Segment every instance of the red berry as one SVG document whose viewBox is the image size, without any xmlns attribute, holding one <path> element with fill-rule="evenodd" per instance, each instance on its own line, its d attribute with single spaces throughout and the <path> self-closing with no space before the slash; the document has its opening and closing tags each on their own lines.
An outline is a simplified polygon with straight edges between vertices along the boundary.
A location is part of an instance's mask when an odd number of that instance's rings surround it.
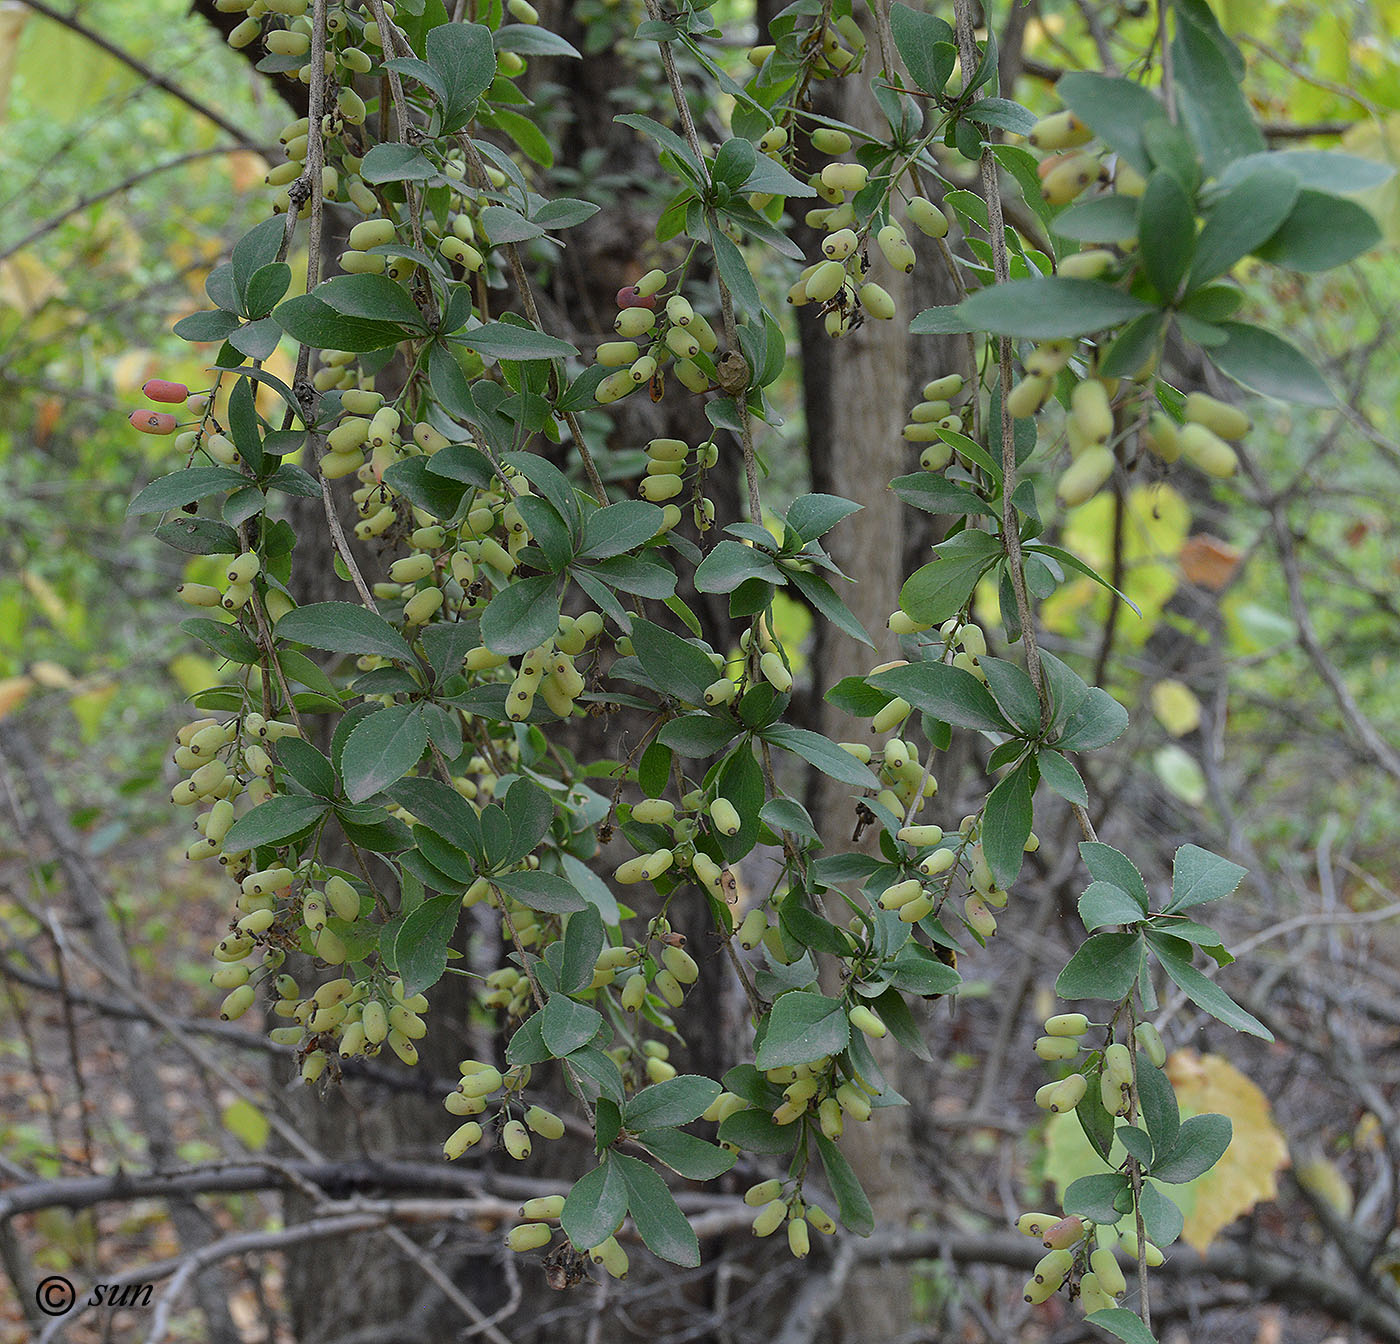
<svg viewBox="0 0 1400 1344">
<path fill-rule="evenodd" d="M 616 300 L 619 310 L 634 307 L 649 309 L 655 309 L 655 296 L 643 296 L 638 293 L 635 286 L 625 286 L 617 291 Z"/>
<path fill-rule="evenodd" d="M 149 379 L 142 387 L 143 393 L 152 401 L 171 404 L 183 404 L 189 396 L 189 389 L 183 384 L 161 379 Z"/>
<path fill-rule="evenodd" d="M 175 432 L 177 425 L 176 418 L 170 413 L 141 410 L 130 413 L 129 421 L 135 428 L 144 433 L 155 435 L 169 435 Z"/>
</svg>

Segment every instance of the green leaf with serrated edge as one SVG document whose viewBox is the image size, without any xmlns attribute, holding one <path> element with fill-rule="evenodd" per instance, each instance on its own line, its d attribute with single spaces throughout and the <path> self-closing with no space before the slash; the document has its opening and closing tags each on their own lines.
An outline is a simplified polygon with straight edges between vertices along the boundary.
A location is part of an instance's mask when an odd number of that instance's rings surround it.
<svg viewBox="0 0 1400 1344">
<path fill-rule="evenodd" d="M 593 978 L 595 964 L 604 944 L 604 929 L 600 915 L 593 907 L 589 906 L 569 916 L 563 938 L 563 955 L 559 977 L 560 989 L 566 993 L 575 993 L 585 988 Z"/>
<path fill-rule="evenodd" d="M 1114 1203 L 1129 1188 L 1129 1177 L 1120 1173 L 1099 1173 L 1079 1178 L 1072 1182 L 1064 1192 L 1063 1207 L 1066 1215 L 1076 1214 L 1095 1222 L 1115 1226 L 1121 1217 Z"/>
<path fill-rule="evenodd" d="M 1138 933 L 1094 933 L 1081 945 L 1056 980 L 1056 994 L 1065 999 L 1101 999 L 1115 1001 L 1123 999 L 1136 981 L 1143 954 L 1143 939 Z"/>
<path fill-rule="evenodd" d="M 771 558 L 752 548 L 726 538 L 717 543 L 695 570 L 695 586 L 701 593 L 730 593 L 747 579 L 765 579 L 770 583 L 781 583 L 783 575 Z"/>
<path fill-rule="evenodd" d="M 1097 687 L 1092 687 L 1077 709 L 1069 716 L 1055 745 L 1061 749 L 1082 751 L 1099 748 L 1115 740 L 1126 730 L 1128 719 L 1127 711 L 1106 692 Z"/>
<path fill-rule="evenodd" d="M 800 757 L 831 778 L 855 788 L 868 788 L 879 787 L 872 772 L 853 757 L 824 736 L 789 724 L 778 722 L 764 729 L 759 735 L 766 741 Z"/>
<path fill-rule="evenodd" d="M 346 602 L 324 602 L 299 607 L 280 618 L 276 627 L 278 636 L 316 648 L 345 653 L 374 654 L 399 662 L 413 663 L 413 655 L 399 633 L 382 617 L 355 604 Z"/>
<path fill-rule="evenodd" d="M 801 893 L 796 891 L 782 902 L 779 911 L 780 923 L 785 934 L 800 946 L 817 951 L 840 956 L 849 954 L 852 946 L 849 935 L 801 904 Z"/>
<path fill-rule="evenodd" d="M 733 1144 L 744 1151 L 767 1154 L 777 1154 L 790 1152 L 800 1136 L 800 1129 L 794 1125 L 779 1126 L 773 1119 L 769 1110 L 754 1109 L 734 1112 L 719 1125 L 718 1136 L 721 1141 Z"/>
<path fill-rule="evenodd" d="M 767 801 L 760 812 L 760 820 L 776 833 L 785 831 L 789 834 L 815 843 L 819 839 L 815 825 L 806 809 L 794 799 L 778 798 Z"/>
<path fill-rule="evenodd" d="M 1215 902 L 1233 893 L 1247 874 L 1246 869 L 1196 845 L 1189 844 L 1178 847 L 1173 862 L 1172 898 L 1163 913 L 1178 913 L 1192 907 Z"/>
<path fill-rule="evenodd" d="M 1085 1316 L 1086 1321 L 1127 1344 L 1157 1344 L 1154 1336 L 1137 1315 L 1123 1308 L 1105 1308 Z"/>
<path fill-rule="evenodd" d="M 400 927 L 394 945 L 395 960 L 406 997 L 421 992 L 437 982 L 446 970 L 448 946 L 455 932 L 461 911 L 461 898 L 453 893 L 429 898 L 413 909 Z"/>
<path fill-rule="evenodd" d="M 1031 762 L 1024 761 L 993 787 L 986 801 L 981 830 L 981 846 L 999 888 L 1006 889 L 1013 884 L 1024 862 L 1024 848 L 1033 824 L 1032 786 L 1030 776 Z"/>
<path fill-rule="evenodd" d="M 1198 1007 L 1235 1029 L 1269 1041 L 1274 1039 L 1273 1034 L 1256 1018 L 1241 1007 L 1213 982 L 1191 965 L 1191 944 L 1151 931 L 1147 937 L 1149 944 L 1168 975 Z"/>
<path fill-rule="evenodd" d="M 1231 1120 L 1222 1114 L 1205 1114 L 1189 1118 L 1182 1123 L 1175 1142 L 1169 1151 L 1160 1154 L 1152 1164 L 1150 1176 L 1169 1184 L 1183 1184 L 1195 1179 L 1211 1168 L 1223 1157 L 1231 1142 L 1233 1132 Z"/>
<path fill-rule="evenodd" d="M 251 228 L 235 245 L 230 258 L 232 280 L 240 297 L 246 301 L 247 288 L 253 277 L 262 268 L 275 262 L 286 234 L 286 221 L 274 216 Z"/>
<path fill-rule="evenodd" d="M 402 285 L 397 284 L 386 275 L 337 275 L 317 286 L 312 292 L 326 306 L 347 317 L 361 317 L 380 322 L 397 322 L 409 327 L 423 327 L 423 317 Z"/>
<path fill-rule="evenodd" d="M 845 1048 L 851 1038 L 850 1026 L 842 1001 L 802 990 L 796 990 L 779 996 L 767 1018 L 767 1030 L 755 1056 L 756 1066 L 763 1070 L 810 1062 L 824 1055 L 835 1055 Z"/>
<path fill-rule="evenodd" d="M 221 466 L 189 467 L 155 480 L 138 493 L 127 508 L 127 515 L 166 511 L 209 496 L 243 488 L 249 484 L 249 478 L 236 470 Z"/>
<path fill-rule="evenodd" d="M 899 991 L 891 985 L 871 1001 L 871 1005 L 898 1044 L 919 1059 L 929 1061 L 932 1057 L 924 1040 L 923 1034 Z"/>
<path fill-rule="evenodd" d="M 444 87 L 441 134 L 450 134 L 467 125 L 475 112 L 478 98 L 488 89 L 495 76 L 497 64 L 491 29 L 479 23 L 447 23 L 433 28 L 427 33 L 425 51 L 427 62 L 439 76 Z"/>
<path fill-rule="evenodd" d="M 1044 748 L 1035 755 L 1042 779 L 1054 792 L 1074 804 L 1085 808 L 1088 804 L 1087 788 L 1077 769 L 1060 753 L 1049 748 Z"/>
<path fill-rule="evenodd" d="M 680 1075 L 647 1087 L 635 1094 L 624 1107 L 623 1121 L 626 1128 L 635 1131 L 685 1125 L 697 1119 L 714 1101 L 721 1091 L 720 1084 L 700 1075 Z"/>
<path fill-rule="evenodd" d="M 404 778 L 387 789 L 388 796 L 411 813 L 420 823 L 472 855 L 480 862 L 484 859 L 478 814 L 457 791 L 434 779 Z"/>
<path fill-rule="evenodd" d="M 382 143 L 373 145 L 363 157 L 360 174 L 365 182 L 373 184 L 388 182 L 428 180 L 438 175 L 438 170 L 421 151 L 403 143 Z"/>
<path fill-rule="evenodd" d="M 678 754 L 693 759 L 705 759 L 717 753 L 732 741 L 738 730 L 734 721 L 703 713 L 683 715 L 665 724 L 658 735 L 658 740 Z"/>
<path fill-rule="evenodd" d="M 278 795 L 260 804 L 237 821 L 224 838 L 227 853 L 236 853 L 282 842 L 306 830 L 327 812 L 327 805 L 323 800 L 292 795 Z"/>
<path fill-rule="evenodd" d="M 906 943 L 896 956 L 882 965 L 882 973 L 888 975 L 890 984 L 899 990 L 926 998 L 944 995 L 954 991 L 963 981 L 956 969 L 942 962 L 916 942 L 911 941 Z"/>
<path fill-rule="evenodd" d="M 559 876 L 539 871 L 524 871 L 514 873 L 493 875 L 491 882 L 517 901 L 538 911 L 554 914 L 569 913 L 584 909 L 589 904 L 569 881 Z"/>
<path fill-rule="evenodd" d="M 720 676 L 708 654 L 688 641 L 647 621 L 637 619 L 633 621 L 632 640 L 635 653 L 644 670 L 656 685 L 692 705 L 702 705 L 704 690 Z"/>
<path fill-rule="evenodd" d="M 347 797 L 352 802 L 362 802 L 404 777 L 420 760 L 427 746 L 427 733 L 422 714 L 415 705 L 394 705 L 382 709 L 361 721 L 346 739 L 341 761 L 341 771 Z"/>
<path fill-rule="evenodd" d="M 843 519 L 864 507 L 846 498 L 827 494 L 808 494 L 797 497 L 787 510 L 785 521 L 805 544 L 818 539 Z"/>
<path fill-rule="evenodd" d="M 577 349 L 569 343 L 530 327 L 524 327 L 505 322 L 492 322 L 467 331 L 458 332 L 451 340 L 474 351 L 486 359 L 501 360 L 519 360 L 554 359 L 578 354 Z"/>
<path fill-rule="evenodd" d="M 959 314 L 977 330 L 1036 340 L 1056 339 L 1081 336 L 1117 326 L 1152 310 L 1151 305 L 1113 286 L 1096 281 L 1046 276 L 1008 281 L 978 291 L 958 305 Z"/>
<path fill-rule="evenodd" d="M 690 1134 L 673 1129 L 660 1128 L 644 1131 L 636 1135 L 635 1141 L 665 1165 L 685 1179 L 701 1181 L 712 1180 L 732 1168 L 737 1160 L 737 1153 L 708 1142 Z"/>
<path fill-rule="evenodd" d="M 510 822 L 512 831 L 511 844 L 503 862 L 516 863 L 535 849 L 547 834 L 554 817 L 554 802 L 549 792 L 527 779 L 517 776 L 501 793 L 497 800 Z"/>
<path fill-rule="evenodd" d="M 926 93 L 935 96 L 941 95 L 956 64 L 956 50 L 953 31 L 946 21 L 898 2 L 890 7 L 889 18 L 891 33 L 897 49 L 915 84 Z"/>
<path fill-rule="evenodd" d="M 1143 914 L 1147 914 L 1149 907 L 1149 896 L 1145 882 L 1135 865 L 1119 851 L 1103 842 L 1080 842 L 1079 852 L 1093 879 L 1110 883 L 1129 893 L 1138 904 Z"/>
<path fill-rule="evenodd" d="M 604 559 L 631 551 L 656 535 L 662 520 L 662 510 L 657 506 L 641 500 L 625 500 L 594 511 L 583 520 L 579 559 Z"/>
<path fill-rule="evenodd" d="M 313 295 L 301 295 L 286 300 L 277 307 L 272 315 L 282 329 L 294 340 L 317 349 L 338 349 L 361 353 L 376 351 L 396 345 L 409 334 L 396 323 L 341 315 Z"/>
<path fill-rule="evenodd" d="M 1108 926 L 1136 924 L 1143 919 L 1144 913 L 1135 899 L 1122 889 L 1107 882 L 1095 881 L 1088 886 L 1078 901 L 1079 914 L 1087 929 L 1091 931 Z"/>
<path fill-rule="evenodd" d="M 1118 1128 L 1114 1136 L 1129 1155 L 1135 1158 L 1145 1169 L 1152 1160 L 1153 1148 L 1152 1142 L 1146 1131 L 1134 1125 L 1126 1125 Z"/>
<path fill-rule="evenodd" d="M 699 1265 L 699 1249 L 697 1236 L 661 1178 L 651 1167 L 634 1158 L 616 1152 L 610 1160 L 618 1165 L 628 1191 L 628 1208 L 641 1240 L 658 1257 L 687 1268 Z"/>
<path fill-rule="evenodd" d="M 561 1058 L 591 1041 L 604 1021 L 598 1011 L 571 999 L 566 994 L 558 993 L 550 996 L 540 1014 L 540 1028 L 542 1041 L 554 1057 Z"/>
<path fill-rule="evenodd" d="M 821 1134 L 815 1134 L 815 1139 L 828 1180 L 837 1201 L 838 1214 L 842 1223 L 857 1235 L 868 1236 L 874 1229 L 874 1216 L 868 1199 L 859 1181 L 847 1160 L 836 1144 Z"/>
<path fill-rule="evenodd" d="M 915 708 L 943 722 L 972 729 L 1006 732 L 1010 728 L 996 703 L 981 682 L 964 670 L 947 664 L 925 661 L 887 670 L 866 678 L 871 685 L 898 695 Z"/>
<path fill-rule="evenodd" d="M 605 1159 L 601 1165 L 577 1180 L 566 1199 L 560 1222 L 563 1230 L 573 1244 L 586 1251 L 598 1246 L 617 1230 L 627 1212 L 628 1188 L 618 1169 L 611 1160 Z"/>
<path fill-rule="evenodd" d="M 507 1062 L 514 1065 L 531 1065 L 543 1062 L 551 1058 L 550 1050 L 544 1044 L 541 1032 L 541 1014 L 537 1012 L 525 1021 L 512 1035 L 505 1052 Z"/>
<path fill-rule="evenodd" d="M 1116 1120 L 1104 1107 L 1099 1084 L 1101 1067 L 1086 1072 L 1088 1084 L 1075 1112 L 1081 1128 L 1095 1150 L 1107 1163 L 1113 1144 Z"/>
<path fill-rule="evenodd" d="M 1332 406 L 1336 401 L 1335 395 L 1315 366 L 1296 346 L 1271 332 L 1250 324 L 1222 321 L 1217 326 L 1226 333 L 1224 342 L 1209 347 L 1208 358 L 1227 376 L 1249 389 L 1282 400 L 1305 405 Z"/>
<path fill-rule="evenodd" d="M 557 231 L 569 228 L 584 222 L 598 212 L 600 207 L 592 202 L 566 197 L 560 197 L 549 201 L 533 211 L 531 219 L 549 231 Z"/>
<path fill-rule="evenodd" d="M 968 600 L 981 576 L 992 563 L 1003 554 L 998 540 L 986 533 L 974 530 L 962 532 L 933 548 L 935 559 L 914 572 L 903 584 L 900 595 L 900 607 L 916 620 L 930 626 L 937 625 L 957 613 Z"/>
<path fill-rule="evenodd" d="M 1300 194 L 1287 219 L 1253 254 L 1259 258 L 1287 269 L 1305 272 L 1325 271 L 1349 262 L 1382 242 L 1381 230 L 1369 211 L 1359 204 L 1325 193 L 1305 189 Z"/>
<path fill-rule="evenodd" d="M 596 1045 L 587 1045 L 575 1051 L 569 1056 L 571 1070 L 584 1075 L 593 1081 L 599 1089 L 600 1096 L 620 1105 L 626 1094 L 620 1073 L 615 1062 Z"/>
</svg>

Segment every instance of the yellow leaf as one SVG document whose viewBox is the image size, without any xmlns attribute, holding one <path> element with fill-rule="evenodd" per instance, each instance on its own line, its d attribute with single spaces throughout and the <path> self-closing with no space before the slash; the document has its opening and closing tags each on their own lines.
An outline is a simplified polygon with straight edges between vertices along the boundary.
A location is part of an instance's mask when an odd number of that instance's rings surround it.
<svg viewBox="0 0 1400 1344">
<path fill-rule="evenodd" d="M 0 719 L 10 713 L 24 701 L 34 686 L 34 680 L 28 676 L 14 676 L 0 680 Z"/>
<path fill-rule="evenodd" d="M 81 692 L 72 696 L 68 707 L 79 724 L 82 740 L 90 745 L 99 738 L 104 725 L 107 707 L 117 690 L 116 682 L 105 682 L 85 687 Z"/>
<path fill-rule="evenodd" d="M 1207 781 L 1199 764 L 1189 753 L 1176 743 L 1167 743 L 1154 752 L 1153 761 L 1154 772 L 1171 793 L 1190 805 L 1199 807 L 1205 803 L 1208 795 Z"/>
<path fill-rule="evenodd" d="M 1258 1087 L 1224 1058 L 1181 1048 L 1171 1054 L 1165 1069 L 1176 1091 L 1183 1115 L 1217 1112 L 1231 1118 L 1234 1134 L 1229 1149 L 1215 1167 L 1185 1186 L 1172 1187 L 1172 1193 L 1185 1214 L 1184 1241 L 1202 1252 L 1222 1228 L 1277 1193 L 1277 1173 L 1290 1164 L 1286 1141 L 1272 1120 L 1270 1103 Z"/>
<path fill-rule="evenodd" d="M 1330 1207 L 1334 1213 L 1344 1220 L 1350 1219 L 1354 1206 L 1353 1192 L 1338 1167 L 1325 1157 L 1318 1156 L 1295 1163 L 1295 1174 L 1300 1186 Z"/>
<path fill-rule="evenodd" d="M 1164 679 L 1153 686 L 1150 695 L 1153 714 L 1172 737 L 1180 737 L 1195 730 L 1201 724 L 1202 706 L 1192 691 L 1181 681 L 1174 679 Z"/>
<path fill-rule="evenodd" d="M 222 1124 L 250 1150 L 257 1151 L 265 1147 L 269 1136 L 270 1128 L 268 1120 L 262 1112 L 246 1100 L 238 1099 L 225 1106 L 221 1114 Z"/>
<path fill-rule="evenodd" d="M 68 670 L 56 663 L 46 660 L 39 660 L 31 665 L 30 672 L 36 682 L 48 689 L 72 689 L 77 683 Z"/>
<path fill-rule="evenodd" d="M 170 674 L 187 694 L 192 695 L 218 682 L 219 678 L 215 663 L 211 660 L 192 653 L 183 653 L 172 659 L 169 665 Z"/>
</svg>

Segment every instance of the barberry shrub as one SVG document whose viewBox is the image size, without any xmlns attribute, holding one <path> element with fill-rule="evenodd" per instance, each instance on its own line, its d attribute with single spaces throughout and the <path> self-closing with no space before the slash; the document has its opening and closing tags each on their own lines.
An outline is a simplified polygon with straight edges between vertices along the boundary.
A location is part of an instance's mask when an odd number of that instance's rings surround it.
<svg viewBox="0 0 1400 1344">
<path fill-rule="evenodd" d="M 807 1255 L 811 1232 L 870 1231 L 872 1210 L 840 1146 L 846 1128 L 899 1101 L 871 1053 L 872 1038 L 924 1050 L 909 1000 L 957 995 L 964 966 L 1015 912 L 1038 797 L 1066 799 L 1083 830 L 1083 940 L 1056 983 L 1068 1007 L 1048 1019 L 1034 1050 L 1054 1073 L 1035 1099 L 1048 1112 L 1072 1111 L 1114 1171 L 1071 1184 L 1062 1210 L 1019 1219 L 1048 1248 L 1024 1291 L 1036 1303 L 1071 1283 L 1090 1318 L 1124 1339 L 1143 1339 L 1114 1247 L 1151 1267 L 1182 1229 L 1166 1187 L 1211 1168 L 1232 1137 L 1223 1116 L 1179 1117 L 1153 1015 L 1164 979 L 1220 1021 L 1267 1039 L 1268 1031 L 1193 964 L 1195 951 L 1230 960 L 1201 912 L 1236 889 L 1244 870 L 1190 843 L 1178 849 L 1169 893 L 1154 894 L 1129 856 L 1096 840 L 1076 757 L 1117 739 L 1125 709 L 1035 642 L 1037 601 L 1089 566 L 1044 537 L 1050 490 L 1067 506 L 1138 470 L 1230 475 L 1250 418 L 1233 402 L 1172 386 L 1161 360 L 1169 336 L 1248 391 L 1324 405 L 1333 394 L 1303 353 L 1240 317 L 1240 260 L 1322 270 L 1373 244 L 1376 225 L 1343 193 L 1376 181 L 1374 166 L 1338 153 L 1269 150 L 1238 87 L 1239 58 L 1202 0 L 1176 0 L 1167 80 L 1072 73 L 1056 85 L 1065 108 L 1041 119 L 996 93 L 997 59 L 958 0 L 954 24 L 896 3 L 868 39 L 848 0 L 788 7 L 749 55 L 746 84 L 698 61 L 732 99 L 727 140 L 701 141 L 673 55 L 720 34 L 703 2 L 646 21 L 677 99 L 671 124 L 626 113 L 674 190 L 657 228 L 656 265 L 619 293 L 613 333 L 587 351 L 545 328 L 534 299 L 530 241 L 561 237 L 599 207 L 539 192 L 539 132 L 515 83 L 527 64 L 577 55 L 523 0 L 482 5 L 476 22 L 450 22 L 440 2 L 252 5 L 228 39 L 309 88 L 310 114 L 283 130 L 287 159 L 268 174 L 271 212 L 207 279 L 210 308 L 181 320 L 179 335 L 218 347 L 204 392 L 157 380 L 132 425 L 172 439 L 172 471 L 141 490 L 133 511 L 169 514 L 157 534 L 186 553 L 222 557 L 218 584 L 183 583 L 187 632 L 213 649 L 227 672 L 177 737 L 175 802 L 196 817 L 189 859 L 222 865 L 233 911 L 213 958 L 228 1020 L 264 999 L 308 1083 L 386 1048 L 410 1066 L 426 1033 L 463 910 L 490 911 L 507 955 L 477 986 L 508 1041 L 501 1060 L 465 1060 L 444 1105 L 447 1159 L 490 1141 L 521 1162 L 566 1126 L 538 1102 L 532 1072 L 554 1061 L 597 1153 L 566 1197 L 530 1200 L 507 1242 L 517 1252 L 566 1243 L 622 1276 L 622 1220 L 663 1260 L 697 1264 L 698 1240 L 654 1164 L 697 1182 L 720 1177 L 743 1151 L 787 1159 L 786 1171 L 748 1189 L 755 1230 Z M 786 371 L 785 305 L 817 305 L 834 342 L 867 320 L 968 337 L 969 362 L 927 383 L 903 430 L 919 468 L 889 483 L 907 505 L 940 516 L 944 538 L 905 583 L 889 624 L 904 657 L 816 691 L 869 726 L 867 742 L 836 742 L 793 722 L 794 656 L 772 611 L 780 589 L 848 639 L 867 642 L 822 539 L 859 506 L 823 493 L 765 507 L 756 443 L 776 414 L 768 392 Z M 679 903 L 703 903 L 751 1008 L 750 1056 L 720 1079 L 677 1073 L 668 1054 L 700 967 L 667 917 Z M 631 487 L 604 484 L 608 407 L 635 396 L 702 399 L 711 436 L 645 442 Z M 297 605 L 286 495 L 323 500 L 345 600 Z M 786 757 L 845 788 L 877 846 L 833 850 L 783 780 Z M 984 803 L 962 818 L 938 811 L 936 761 L 958 732 L 992 744 Z M 623 759 L 575 758 L 564 726 L 624 706 L 644 727 Z M 853 126 L 811 112 L 808 88 L 824 79 L 868 79 L 886 124 Z M 948 268 L 962 302 L 901 315 L 883 281 L 919 266 Z M 743 476 L 748 516 L 720 518 L 705 486 L 715 471 Z M 781 873 L 741 908 L 739 867 L 760 845 Z M 726 594 L 739 639 L 707 628 L 684 594 Z M 1023 195 L 1038 238 L 1004 224 L 1001 192 Z M 297 349 L 290 384 L 263 366 L 279 344 Z M 357 517 L 347 536 L 330 483 L 345 477 Z M 995 627 L 973 605 L 987 583 L 1001 596 Z M 793 240 L 797 217 L 823 235 L 811 257 Z M 604 868 L 599 850 L 615 833 L 633 856 Z M 287 296 L 302 256 L 307 290 Z"/>
</svg>

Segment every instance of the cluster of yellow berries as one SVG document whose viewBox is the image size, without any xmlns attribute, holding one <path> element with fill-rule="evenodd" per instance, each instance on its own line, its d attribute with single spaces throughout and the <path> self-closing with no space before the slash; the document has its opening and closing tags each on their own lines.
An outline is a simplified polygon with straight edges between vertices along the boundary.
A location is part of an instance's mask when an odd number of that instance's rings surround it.
<svg viewBox="0 0 1400 1344">
<path fill-rule="evenodd" d="M 665 270 L 654 269 L 617 293 L 619 311 L 613 325 L 619 339 L 599 344 L 595 357 L 599 366 L 613 370 L 600 381 L 594 393 L 598 404 L 614 403 L 644 385 L 651 387 L 654 395 L 659 395 L 665 367 L 673 361 L 675 377 L 689 390 L 698 394 L 710 387 L 710 375 L 696 358 L 704 353 L 706 365 L 718 349 L 718 337 L 708 320 L 677 289 L 657 312 L 657 303 L 670 278 Z"/>
<path fill-rule="evenodd" d="M 286 737 L 301 736 L 297 725 L 251 713 L 222 721 L 208 716 L 185 724 L 178 730 L 173 762 L 189 775 L 172 789 L 171 800 L 177 806 L 210 805 L 198 815 L 195 825 L 202 838 L 187 851 L 187 858 L 196 860 L 219 857 L 226 866 L 239 864 L 247 855 L 223 853 L 223 842 L 235 820 L 234 801 L 245 795 L 254 806 L 273 796 L 273 763 L 264 746 Z"/>
<path fill-rule="evenodd" d="M 1069 1282 L 1086 1315 L 1117 1306 L 1119 1297 L 1127 1290 L 1127 1280 L 1114 1251 L 1120 1243 L 1131 1258 L 1136 1258 L 1138 1242 L 1135 1233 L 1094 1224 L 1076 1215 L 1061 1218 L 1049 1213 L 1031 1212 L 1019 1216 L 1016 1226 L 1023 1234 L 1040 1240 L 1047 1252 L 1037 1264 L 1023 1290 L 1025 1302 L 1042 1304 Z M 1143 1246 L 1148 1265 L 1160 1265 L 1164 1259 L 1159 1249 L 1149 1241 Z"/>
<path fill-rule="evenodd" d="M 507 1234 L 505 1242 L 508 1249 L 520 1253 L 543 1248 L 553 1240 L 555 1227 L 564 1210 L 566 1197 L 561 1194 L 528 1199 L 520 1208 L 519 1215 L 522 1221 L 513 1226 Z M 597 1246 L 589 1249 L 588 1254 L 593 1262 L 602 1266 L 612 1278 L 622 1279 L 628 1275 L 629 1261 L 626 1252 L 618 1242 L 614 1234 Z"/>
<path fill-rule="evenodd" d="M 1102 1052 L 1100 1086 L 1102 1104 L 1109 1114 L 1116 1116 L 1129 1113 L 1136 1074 L 1132 1050 L 1124 1043 L 1112 1042 Z M 1044 1034 L 1037 1039 L 1034 1048 L 1038 1057 L 1047 1062 L 1069 1061 L 1077 1058 L 1082 1048 L 1081 1039 L 1092 1025 L 1084 1013 L 1063 1013 L 1051 1016 L 1044 1022 Z M 1076 1108 L 1087 1090 L 1087 1078 L 1083 1072 L 1075 1072 L 1062 1079 L 1045 1084 L 1035 1094 L 1036 1105 L 1055 1114 Z M 1138 1049 L 1154 1067 L 1161 1068 L 1167 1058 L 1165 1046 L 1155 1026 L 1145 1022 L 1134 1027 L 1134 1039 Z"/>
<path fill-rule="evenodd" d="M 818 1205 L 805 1203 L 799 1187 L 783 1195 L 784 1182 L 775 1178 L 754 1184 L 744 1193 L 744 1203 L 759 1210 L 753 1221 L 753 1231 L 757 1237 L 768 1237 L 786 1224 L 789 1249 L 795 1258 L 805 1258 L 810 1252 L 810 1228 L 824 1235 L 834 1235 L 837 1226 L 834 1219 Z"/>
<path fill-rule="evenodd" d="M 460 1062 L 460 1076 L 457 1086 L 443 1101 L 450 1114 L 459 1117 L 476 1117 L 485 1113 L 492 1097 L 499 1092 L 501 1109 L 496 1120 L 501 1145 L 512 1159 L 523 1162 L 532 1152 L 531 1134 L 546 1140 L 558 1140 L 565 1132 L 564 1123 L 557 1115 L 536 1104 L 524 1108 L 522 1118 L 515 1118 L 510 1113 L 530 1079 L 529 1066 L 517 1066 L 503 1073 L 493 1066 L 471 1058 Z M 481 1121 L 469 1118 L 451 1134 L 443 1145 L 444 1156 L 454 1161 L 481 1141 L 485 1132 Z"/>
</svg>

